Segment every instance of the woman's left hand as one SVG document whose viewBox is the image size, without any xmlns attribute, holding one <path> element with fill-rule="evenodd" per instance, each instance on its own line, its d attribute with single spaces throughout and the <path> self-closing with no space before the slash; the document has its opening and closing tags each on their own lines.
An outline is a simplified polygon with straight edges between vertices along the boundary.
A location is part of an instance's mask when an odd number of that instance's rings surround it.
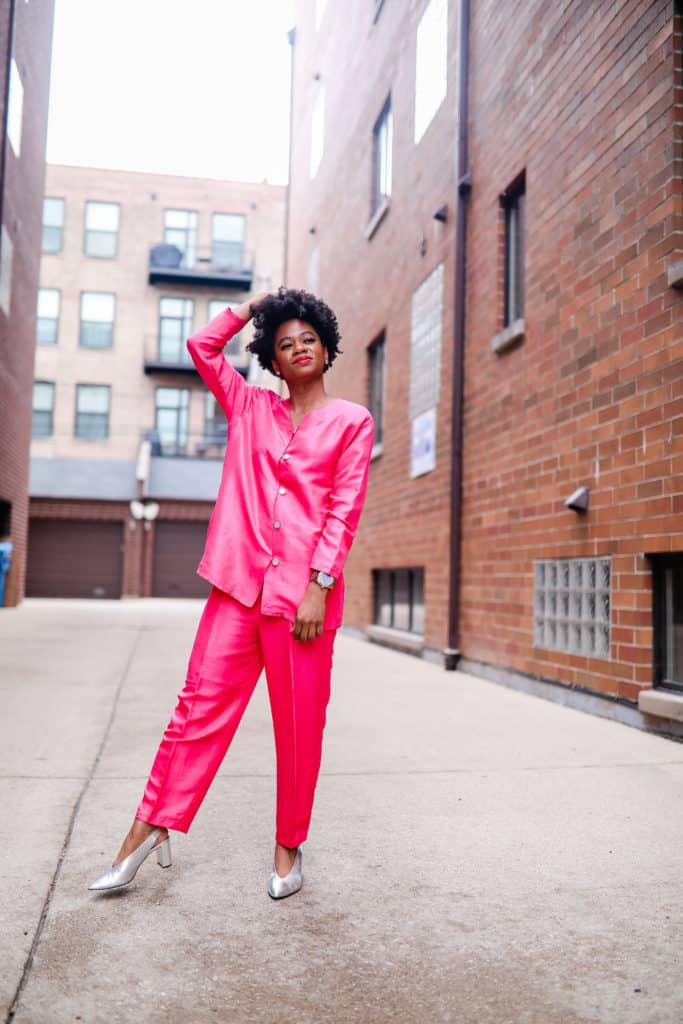
<svg viewBox="0 0 683 1024">
<path fill-rule="evenodd" d="M 305 642 L 314 639 L 322 634 L 325 612 L 325 608 L 327 591 L 314 582 L 311 581 L 298 608 L 292 629 L 295 639 Z"/>
</svg>

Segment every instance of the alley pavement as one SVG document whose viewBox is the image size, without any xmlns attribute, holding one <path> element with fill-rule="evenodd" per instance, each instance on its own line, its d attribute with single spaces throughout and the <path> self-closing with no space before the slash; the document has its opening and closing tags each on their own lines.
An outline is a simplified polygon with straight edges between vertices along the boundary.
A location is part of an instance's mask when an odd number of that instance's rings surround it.
<svg viewBox="0 0 683 1024">
<path fill-rule="evenodd" d="M 202 603 L 185 601 L 27 601 L 18 609 L 0 610 L 1 763 L 0 980 L 2 1019 L 21 1024 L 280 1024 L 437 1024 L 680 1024 L 683 1019 L 683 745 L 339 634 L 337 639 L 323 759 L 309 837 L 303 847 L 304 889 L 290 898 L 273 902 L 266 893 L 274 846 L 275 760 L 266 688 L 261 679 L 226 759 L 188 836 L 172 833 L 173 867 L 162 871 L 150 857 L 128 890 L 104 896 L 87 892 L 87 884 L 110 864 L 132 819 L 154 752 L 181 685 Z"/>
</svg>

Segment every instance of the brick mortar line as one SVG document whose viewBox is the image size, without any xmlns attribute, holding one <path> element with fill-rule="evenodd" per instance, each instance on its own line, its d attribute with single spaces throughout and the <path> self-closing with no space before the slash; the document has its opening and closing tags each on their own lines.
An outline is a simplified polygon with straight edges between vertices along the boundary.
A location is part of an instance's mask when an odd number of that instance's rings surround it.
<svg viewBox="0 0 683 1024">
<path fill-rule="evenodd" d="M 30 950 L 14 995 L 3 1024 L 11 1024 L 17 1011 L 19 1002 L 27 983 L 42 934 L 62 867 L 67 854 L 76 820 L 83 800 L 93 779 L 110 735 L 123 687 L 128 677 L 143 631 L 139 630 L 136 636 L 116 690 L 103 736 L 89 772 L 74 805 L 57 862 L 43 905 Z"/>
</svg>

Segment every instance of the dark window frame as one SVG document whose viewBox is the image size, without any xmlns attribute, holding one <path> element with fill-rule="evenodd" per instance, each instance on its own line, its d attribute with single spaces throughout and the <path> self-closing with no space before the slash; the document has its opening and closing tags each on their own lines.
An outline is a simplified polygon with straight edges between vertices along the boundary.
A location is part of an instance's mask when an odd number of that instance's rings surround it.
<svg viewBox="0 0 683 1024">
<path fill-rule="evenodd" d="M 51 408 L 48 410 L 36 410 L 32 399 L 32 417 L 31 438 L 49 438 L 54 436 L 54 418 L 55 402 L 56 386 L 55 382 L 41 379 L 34 380 L 34 388 L 36 384 L 47 385 L 51 388 Z M 35 432 L 36 414 L 49 417 L 49 430 L 45 431 Z"/>
<path fill-rule="evenodd" d="M 65 213 L 66 205 L 66 201 L 65 197 L 53 196 L 44 196 L 43 201 L 43 210 L 41 228 L 41 253 L 49 255 L 59 255 L 63 251 L 64 245 Z M 62 215 L 61 223 L 58 227 L 54 225 L 46 225 L 44 219 L 45 215 L 44 206 L 46 200 L 61 203 Z M 59 244 L 57 248 L 45 248 L 45 230 L 59 231 Z"/>
<path fill-rule="evenodd" d="M 401 632 L 414 632 L 418 635 L 424 635 L 423 631 L 415 630 L 415 613 L 417 605 L 416 596 L 421 593 L 421 616 L 424 620 L 425 603 L 424 598 L 424 566 L 415 566 L 409 567 L 403 566 L 392 568 L 372 568 L 373 608 L 373 623 L 384 628 L 396 629 Z M 395 625 L 396 615 L 396 578 L 398 573 L 408 573 L 409 593 L 408 603 L 409 613 L 409 625 L 407 631 L 404 627 Z M 381 589 L 380 585 L 383 577 L 388 578 L 390 595 L 391 620 L 389 625 L 380 622 L 380 599 Z"/>
<path fill-rule="evenodd" d="M 103 351 L 113 348 L 114 344 L 115 321 L 116 317 L 116 293 L 112 292 L 107 292 L 87 290 L 80 291 L 79 306 L 79 346 L 90 350 Z M 84 321 L 83 316 L 83 300 L 86 295 L 108 295 L 114 298 L 112 321 Z M 83 341 L 86 334 L 83 329 L 85 324 L 97 329 L 105 325 L 110 326 L 110 330 L 109 339 L 107 344 L 90 344 Z"/>
<path fill-rule="evenodd" d="M 231 211 L 213 211 L 211 218 L 211 258 L 213 265 L 233 268 L 241 271 L 246 264 L 245 253 L 245 247 L 247 228 L 247 214 Z M 217 219 L 221 217 L 229 217 L 242 220 L 242 236 L 239 242 L 217 238 L 215 230 Z M 237 247 L 239 244 L 239 259 L 235 263 L 230 257 L 227 261 L 218 255 L 221 246 Z"/>
<path fill-rule="evenodd" d="M 393 119 L 391 101 L 391 94 L 389 94 L 373 126 L 372 141 L 372 173 L 371 218 L 386 201 L 387 202 L 391 193 L 391 185 L 388 192 L 383 192 L 381 188 L 381 182 L 383 166 L 383 158 L 387 158 L 389 164 L 392 165 L 393 129 Z M 392 119 L 388 130 L 390 135 L 388 150 L 388 154 L 385 154 L 382 144 L 382 130 L 386 124 L 388 119 Z"/>
<path fill-rule="evenodd" d="M 503 305 L 503 326 L 507 327 L 524 316 L 525 264 L 526 230 L 526 171 L 524 170 L 508 187 L 499 198 L 504 214 L 504 282 Z"/>
<path fill-rule="evenodd" d="M 107 440 L 110 435 L 110 425 L 112 390 L 111 385 L 95 383 L 78 382 L 76 385 L 75 398 L 74 438 L 89 441 L 98 441 Z M 79 395 L 84 388 L 94 388 L 106 390 L 108 396 L 107 409 L 106 413 L 83 412 L 79 410 Z M 85 433 L 81 431 L 81 425 L 86 422 L 93 423 L 95 417 L 104 422 L 104 433 Z"/>
<path fill-rule="evenodd" d="M 154 429 L 159 441 L 163 455 L 186 455 L 190 437 L 189 433 L 191 397 L 191 388 L 177 387 L 166 385 L 160 385 L 155 388 L 155 412 Z M 175 438 L 170 442 L 164 441 L 159 424 L 159 412 L 172 412 L 176 414 Z M 183 408 L 182 402 L 176 406 L 159 404 L 159 396 L 161 391 L 173 391 L 186 396 L 186 403 Z M 185 413 L 184 434 L 182 428 L 182 413 Z"/>
<path fill-rule="evenodd" d="M 117 259 L 119 252 L 119 239 L 121 224 L 121 204 L 115 201 L 90 199 L 85 201 L 84 205 L 83 228 L 83 254 L 89 258 L 98 259 Z M 88 207 L 92 205 L 95 206 L 110 206 L 117 207 L 119 212 L 117 229 L 113 231 L 92 228 L 88 228 Z M 88 239 L 91 234 L 106 235 L 112 235 L 115 241 L 114 250 L 111 254 L 94 253 L 88 251 Z"/>
<path fill-rule="evenodd" d="M 46 286 L 44 287 L 39 287 L 38 296 L 40 300 L 40 292 L 55 292 L 58 296 L 58 311 L 56 317 L 48 317 L 40 316 L 38 310 L 36 314 L 36 344 L 41 346 L 48 346 L 57 345 L 59 340 L 59 327 L 61 312 L 61 289 Z M 48 322 L 54 325 L 54 337 L 50 340 L 41 340 L 40 335 L 40 328 L 41 322 Z"/>
<path fill-rule="evenodd" d="M 158 356 L 159 362 L 168 365 L 192 365 L 192 361 L 186 346 L 186 340 L 192 333 L 195 314 L 195 303 L 194 298 L 182 295 L 165 295 L 159 297 L 158 342 Z M 182 325 L 177 343 L 178 351 L 176 360 L 165 359 L 162 356 L 162 340 L 163 324 L 167 321 L 178 322 Z M 164 300 L 176 300 L 191 304 L 189 315 L 176 316 L 161 313 Z"/>
<path fill-rule="evenodd" d="M 165 244 L 178 245 L 167 238 L 167 232 L 176 232 L 185 234 L 189 240 L 184 249 L 180 246 L 182 257 L 181 266 L 188 269 L 193 269 L 197 262 L 197 244 L 199 232 L 199 211 L 178 207 L 165 207 L 163 211 L 163 240 Z M 178 213 L 194 215 L 195 220 L 193 226 L 188 228 L 179 228 L 171 227 L 166 224 L 166 216 L 170 213 Z"/>
<path fill-rule="evenodd" d="M 676 569 L 683 574 L 683 552 L 649 556 L 652 570 L 653 667 L 653 687 L 659 689 L 683 694 L 683 671 L 681 680 L 666 679 L 667 612 L 666 577 L 667 570 Z"/>
<path fill-rule="evenodd" d="M 385 379 L 386 357 L 386 332 L 382 331 L 378 337 L 367 347 L 368 379 L 368 409 L 373 417 L 375 429 L 374 438 L 374 448 L 383 445 L 384 435 Z"/>
</svg>

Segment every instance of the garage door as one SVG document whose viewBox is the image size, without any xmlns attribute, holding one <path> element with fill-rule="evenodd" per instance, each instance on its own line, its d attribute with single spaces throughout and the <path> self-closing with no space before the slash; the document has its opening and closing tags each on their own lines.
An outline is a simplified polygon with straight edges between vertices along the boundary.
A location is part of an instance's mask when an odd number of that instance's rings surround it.
<svg viewBox="0 0 683 1024">
<path fill-rule="evenodd" d="M 207 597 L 210 588 L 209 584 L 196 574 L 196 569 L 202 555 L 205 542 L 207 523 L 185 522 L 157 521 L 155 525 L 154 560 L 153 566 L 152 595 L 159 597 Z"/>
<path fill-rule="evenodd" d="M 29 523 L 26 596 L 43 597 L 120 598 L 122 586 L 123 540 L 123 523 L 33 518 Z"/>
</svg>

